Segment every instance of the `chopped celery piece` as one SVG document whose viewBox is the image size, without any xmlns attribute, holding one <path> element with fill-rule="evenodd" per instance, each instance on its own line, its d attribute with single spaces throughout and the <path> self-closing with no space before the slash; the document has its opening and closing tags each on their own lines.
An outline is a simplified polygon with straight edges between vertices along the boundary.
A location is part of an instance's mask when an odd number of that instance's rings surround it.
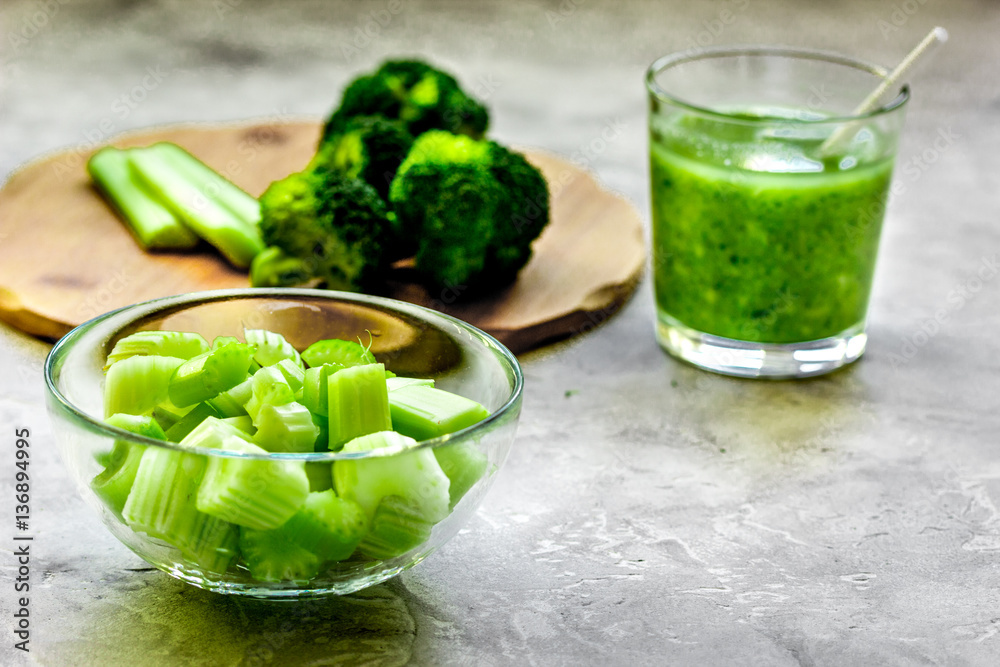
<svg viewBox="0 0 1000 667">
<path fill-rule="evenodd" d="M 344 560 L 352 554 L 366 532 L 368 527 L 368 519 L 361 507 L 352 501 L 338 497 L 333 489 L 316 493 L 310 493 L 303 506 L 281 529 L 287 537 L 305 549 L 317 555 L 322 562 Z"/>
<path fill-rule="evenodd" d="M 304 380 L 304 369 L 293 362 L 292 360 L 285 359 L 273 364 L 273 367 L 280 371 L 292 390 L 294 394 L 298 394 L 302 389 Z"/>
<path fill-rule="evenodd" d="M 329 451 L 329 422 L 328 418 L 323 416 L 312 413 L 313 421 L 318 429 L 318 433 L 314 447 L 314 451 L 319 452 L 324 452 Z"/>
<path fill-rule="evenodd" d="M 301 401 L 312 413 L 326 417 L 328 413 L 328 378 L 332 374 L 343 367 L 332 364 L 325 364 L 305 370 L 301 394 Z"/>
<path fill-rule="evenodd" d="M 392 429 L 387 390 L 385 382 L 383 364 L 369 364 L 340 369 L 328 377 L 328 412 L 329 446 L 330 451 L 336 451 L 347 441 L 366 434 Z"/>
<path fill-rule="evenodd" d="M 370 530 L 361 541 L 358 548 L 360 552 L 369 557 L 383 560 L 399 556 L 427 541 L 431 534 L 433 523 L 426 521 L 416 507 L 404 499 L 396 496 L 389 496 L 382 499 L 375 511 Z"/>
<path fill-rule="evenodd" d="M 237 268 L 246 268 L 257 254 L 265 248 L 256 224 L 257 220 L 244 219 L 206 194 L 205 183 L 192 180 L 175 169 L 169 160 L 154 147 L 130 150 L 128 156 L 133 176 L 157 197 L 188 227 L 216 248 Z"/>
<path fill-rule="evenodd" d="M 255 345 L 257 349 L 254 358 L 262 367 L 273 365 L 282 360 L 289 360 L 299 368 L 304 369 L 302 360 L 298 352 L 281 334 L 261 329 L 244 329 L 244 337 L 247 343 Z"/>
<path fill-rule="evenodd" d="M 158 151 L 161 155 L 174 169 L 183 174 L 191 181 L 199 185 L 203 195 L 214 200 L 242 219 L 256 225 L 260 219 L 260 206 L 259 201 L 178 145 L 167 142 L 161 142 L 153 145 L 152 149 Z"/>
<path fill-rule="evenodd" d="M 411 505 L 423 521 L 435 524 L 449 513 L 449 482 L 430 449 L 417 449 L 389 456 L 354 460 L 337 460 L 333 466 L 334 487 L 338 496 L 357 502 L 371 519 L 382 498 L 389 496 L 399 496 Z M 415 445 L 417 441 L 392 431 L 384 431 L 353 439 L 344 445 L 343 452 L 358 452 L 386 448 L 393 450 L 404 450 Z"/>
<path fill-rule="evenodd" d="M 325 364 L 333 364 L 344 367 L 371 364 L 376 362 L 374 355 L 358 342 L 338 339 L 325 339 L 312 344 L 301 354 L 302 359 L 311 367 L 315 367 Z"/>
<path fill-rule="evenodd" d="M 436 447 L 432 450 L 436 459 L 442 470 L 449 480 L 449 508 L 453 509 L 461 499 L 485 473 L 488 467 L 488 458 L 473 442 L 461 442 L 449 445 Z"/>
<path fill-rule="evenodd" d="M 321 462 L 305 462 L 305 470 L 309 483 L 309 489 L 311 493 L 325 491 L 333 488 L 332 471 L 332 464 Z"/>
<path fill-rule="evenodd" d="M 244 560 L 254 580 L 266 582 L 279 582 L 283 581 L 306 582 L 318 574 L 322 562 L 318 556 L 289 539 L 283 529 L 271 530 L 257 530 L 244 527 L 240 529 L 239 546 Z"/>
<path fill-rule="evenodd" d="M 262 405 L 282 405 L 294 401 L 294 393 L 281 371 L 275 367 L 269 366 L 259 370 L 252 376 L 251 396 L 244 406 L 249 415 L 255 419 Z"/>
<path fill-rule="evenodd" d="M 217 336 L 212 341 L 210 349 L 214 350 L 227 345 L 234 344 L 241 344 L 240 340 L 234 336 Z"/>
<path fill-rule="evenodd" d="M 197 356 L 183 363 L 177 370 L 169 385 L 169 398 L 173 404 L 182 407 L 205 401 L 235 386 L 246 379 L 253 353 L 253 347 L 245 344 L 230 344 L 215 349 Z"/>
<path fill-rule="evenodd" d="M 253 424 L 252 420 L 248 415 L 244 414 L 244 415 L 233 417 L 225 417 L 220 420 L 251 436 L 257 431 Z"/>
<path fill-rule="evenodd" d="M 118 413 L 137 415 L 148 414 L 159 404 L 167 399 L 170 381 L 175 372 L 185 361 L 181 359 L 156 355 L 130 357 L 113 364 L 105 376 L 104 399 L 105 416 L 109 416 Z"/>
<path fill-rule="evenodd" d="M 105 464 L 106 468 L 91 481 L 90 486 L 105 505 L 120 517 L 137 472 L 145 446 L 117 440 Z M 166 440 L 165 434 L 156 421 L 150 416 L 138 416 L 123 414 L 114 414 L 106 420 L 108 424 L 136 434 L 155 439 Z"/>
<path fill-rule="evenodd" d="M 293 401 L 282 405 L 262 404 L 253 422 L 257 429 L 253 439 L 260 447 L 269 452 L 292 452 L 303 453 L 315 451 L 315 445 L 320 429 L 314 424 L 312 415 L 304 405 Z"/>
<path fill-rule="evenodd" d="M 395 377 L 387 377 L 386 381 L 387 387 L 390 392 L 406 387 L 413 386 L 423 386 L 434 387 L 434 379 L 415 378 L 403 377 L 393 376 Z"/>
<path fill-rule="evenodd" d="M 213 455 L 209 461 L 203 480 L 197 494 L 197 506 L 199 510 L 238 525 L 260 530 L 276 528 L 286 522 L 303 504 L 308 494 L 309 485 L 302 462 L 249 459 Z M 232 434 L 221 437 L 221 450 L 249 454 L 266 454 L 265 450 L 245 439 L 245 434 L 233 438 Z"/>
<path fill-rule="evenodd" d="M 194 409 L 197 405 L 179 408 L 166 399 L 155 407 L 152 412 L 152 415 L 164 431 L 173 426 L 189 412 Z"/>
<path fill-rule="evenodd" d="M 392 421 L 392 429 L 421 441 L 454 432 L 475 424 L 489 416 L 489 412 L 480 404 L 462 396 L 431 387 L 414 385 L 392 391 L 388 397 Z"/>
<path fill-rule="evenodd" d="M 118 340 L 106 360 L 105 371 L 117 361 L 134 356 L 154 355 L 178 358 L 186 360 L 209 350 L 209 346 L 206 340 L 197 333 L 166 331 L 140 331 Z"/>
<path fill-rule="evenodd" d="M 222 392 L 207 401 L 210 404 L 224 417 L 236 417 L 245 416 L 248 414 L 245 406 L 252 396 L 253 377 L 250 377 L 228 390 Z"/>
<path fill-rule="evenodd" d="M 160 201 L 146 188 L 135 180 L 129 167 L 127 151 L 107 146 L 93 154 L 87 164 L 87 169 L 102 195 L 115 208 L 138 242 L 145 249 L 181 249 L 192 248 L 198 244 L 200 238 L 189 229 Z"/>
<path fill-rule="evenodd" d="M 206 467 L 205 457 L 162 448 L 149 447 L 142 455 L 131 491 L 122 512 L 123 518 L 132 529 L 163 540 L 178 549 L 185 558 L 213 571 L 220 572 L 225 570 L 236 554 L 237 535 L 235 527 L 197 509 L 195 498 Z"/>
<path fill-rule="evenodd" d="M 166 431 L 167 440 L 174 442 L 180 442 L 192 431 L 208 417 L 221 417 L 219 413 L 213 406 L 206 402 L 197 404 Z"/>
</svg>

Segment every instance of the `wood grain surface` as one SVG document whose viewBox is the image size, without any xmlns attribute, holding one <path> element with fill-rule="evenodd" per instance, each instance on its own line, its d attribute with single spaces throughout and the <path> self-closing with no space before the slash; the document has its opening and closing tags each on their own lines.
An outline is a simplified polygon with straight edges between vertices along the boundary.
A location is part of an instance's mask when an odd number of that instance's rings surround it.
<svg viewBox="0 0 1000 667">
<path fill-rule="evenodd" d="M 203 290 L 250 286 L 246 272 L 232 267 L 207 245 L 187 252 L 144 252 L 94 189 L 85 170 L 85 162 L 96 146 L 47 155 L 15 172 L 0 191 L 0 319 L 38 337 L 57 338 L 79 324 L 108 310 L 157 297 Z M 533 257 L 510 288 L 481 300 L 463 301 L 452 291 L 431 295 L 415 283 L 393 282 L 389 296 L 435 308 L 483 328 L 516 352 L 593 328 L 611 316 L 631 295 L 644 269 L 645 251 L 641 219 L 632 204 L 605 189 L 587 172 L 556 156 L 529 150 L 525 154 L 547 176 L 552 194 L 552 221 L 535 244 Z M 271 182 L 303 167 L 312 155 L 320 131 L 318 122 L 261 123 L 162 127 L 121 136 L 110 143 L 122 147 L 169 141 L 179 144 L 256 197 Z"/>
</svg>

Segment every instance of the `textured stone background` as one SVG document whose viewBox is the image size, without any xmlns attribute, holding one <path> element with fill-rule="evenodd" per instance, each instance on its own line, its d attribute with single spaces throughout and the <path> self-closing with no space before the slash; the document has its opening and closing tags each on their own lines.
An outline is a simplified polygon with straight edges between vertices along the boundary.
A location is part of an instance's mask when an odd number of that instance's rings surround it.
<svg viewBox="0 0 1000 667">
<path fill-rule="evenodd" d="M 891 66 L 936 23 L 947 26 L 953 39 L 916 76 L 897 178 L 905 188 L 890 206 L 872 305 L 869 353 L 857 366 L 829 377 L 801 383 L 757 383 L 717 377 L 674 362 L 655 347 L 648 280 L 623 312 L 585 336 L 523 356 L 527 393 L 518 441 L 493 491 L 467 530 L 413 571 L 358 596 L 295 607 L 240 601 L 202 593 L 148 568 L 110 536 L 77 498 L 53 447 L 39 369 L 49 346 L 0 325 L 1 506 L 12 509 L 13 427 L 30 427 L 34 435 L 31 656 L 14 656 L 9 626 L 15 595 L 7 582 L 0 586 L 0 663 L 45 665 L 310 664 L 318 665 L 899 664 L 1000 665 L 1000 372 L 997 194 L 1000 184 L 999 6 L 986 0 L 619 2 L 588 0 L 488 3 L 401 0 L 398 13 L 376 31 L 371 21 L 389 2 L 4 1 L 1 6 L 0 179 L 31 158 L 62 147 L 101 140 L 106 133 L 166 123 L 324 115 L 352 74 L 390 54 L 427 54 L 490 101 L 495 138 L 580 158 L 607 184 L 647 211 L 643 70 L 658 54 L 700 43 L 781 43 L 839 50 Z M 0 568 L 12 577 L 11 530 L 0 529 Z"/>
</svg>

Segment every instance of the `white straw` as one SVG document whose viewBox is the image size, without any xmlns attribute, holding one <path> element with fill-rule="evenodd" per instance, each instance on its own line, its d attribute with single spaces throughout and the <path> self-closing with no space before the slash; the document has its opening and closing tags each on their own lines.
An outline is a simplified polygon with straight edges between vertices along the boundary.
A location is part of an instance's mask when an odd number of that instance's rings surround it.
<svg viewBox="0 0 1000 667">
<path fill-rule="evenodd" d="M 946 42 L 948 38 L 948 32 L 942 27 L 938 26 L 931 30 L 925 38 L 910 52 L 903 59 L 897 66 L 852 112 L 852 116 L 858 116 L 872 112 L 878 107 L 880 99 L 886 91 L 893 87 L 906 75 L 917 60 L 923 56 L 933 47 L 937 44 Z M 838 128 L 820 147 L 819 151 L 821 155 L 825 155 L 842 140 L 851 123 L 845 123 Z"/>
</svg>

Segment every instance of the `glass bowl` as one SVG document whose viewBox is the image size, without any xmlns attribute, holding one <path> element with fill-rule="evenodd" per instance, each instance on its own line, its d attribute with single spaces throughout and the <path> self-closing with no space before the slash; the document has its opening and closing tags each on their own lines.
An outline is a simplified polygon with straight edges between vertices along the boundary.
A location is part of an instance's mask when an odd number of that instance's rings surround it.
<svg viewBox="0 0 1000 667">
<path fill-rule="evenodd" d="M 123 544 L 152 565 L 187 583 L 221 593 L 280 599 L 346 594 L 382 582 L 417 564 L 458 532 L 479 506 L 505 460 L 514 438 L 521 407 L 523 378 L 517 359 L 497 340 L 470 325 L 436 311 L 387 298 L 309 289 L 237 289 L 196 293 L 153 300 L 113 311 L 80 325 L 57 342 L 45 362 L 47 403 L 62 456 L 84 498 L 98 513 L 105 525 Z M 210 449 L 182 449 L 175 444 L 132 434 L 103 423 L 103 368 L 107 355 L 120 338 L 140 330 L 179 330 L 199 333 L 211 342 L 216 336 L 242 336 L 243 328 L 271 330 L 281 334 L 300 351 L 316 340 L 330 338 L 369 341 L 376 359 L 398 375 L 434 379 L 436 387 L 473 399 L 489 409 L 490 417 L 468 428 L 423 442 L 404 451 L 373 450 L 359 453 L 249 454 Z M 200 565 L 163 540 L 132 530 L 115 510 L 105 504 L 90 486 L 118 442 L 142 447 L 142 457 L 148 450 L 187 452 L 205 466 L 220 458 L 264 461 L 263 467 L 303 463 L 311 481 L 331 475 L 338 462 L 434 455 L 439 462 L 454 453 L 474 456 L 482 473 L 439 522 L 434 524 L 425 540 L 401 554 L 373 558 L 356 551 L 349 558 L 326 564 L 309 580 L 257 581 L 239 553 L 228 565 Z"/>
</svg>

